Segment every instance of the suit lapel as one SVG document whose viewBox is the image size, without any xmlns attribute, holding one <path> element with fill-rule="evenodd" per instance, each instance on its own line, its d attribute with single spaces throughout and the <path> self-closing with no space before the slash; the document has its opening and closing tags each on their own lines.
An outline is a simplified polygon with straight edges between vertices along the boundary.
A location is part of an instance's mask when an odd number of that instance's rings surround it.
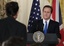
<svg viewBox="0 0 64 46">
<path fill-rule="evenodd" d="M 43 29 L 44 25 L 43 22 L 43 18 L 42 21 L 42 32 L 44 32 Z"/>
<path fill-rule="evenodd" d="M 42 24 L 42 31 L 44 34 L 43 27 L 44 29 L 43 19 L 41 20 Z"/>
<path fill-rule="evenodd" d="M 49 32 L 51 27 L 51 22 L 52 24 L 51 20 L 50 20 L 47 31 L 47 34 Z"/>
</svg>

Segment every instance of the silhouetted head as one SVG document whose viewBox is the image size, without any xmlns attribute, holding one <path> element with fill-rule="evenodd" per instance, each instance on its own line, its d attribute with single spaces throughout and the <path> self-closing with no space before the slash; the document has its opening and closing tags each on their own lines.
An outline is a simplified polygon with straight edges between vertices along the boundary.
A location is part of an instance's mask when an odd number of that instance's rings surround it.
<svg viewBox="0 0 64 46">
<path fill-rule="evenodd" d="M 23 39 L 20 37 L 13 37 L 3 42 L 4 44 L 4 46 L 26 46 L 26 44 L 24 40 L 25 39 Z"/>
<path fill-rule="evenodd" d="M 8 17 L 11 16 L 15 18 L 17 17 L 17 12 L 18 14 L 19 7 L 17 2 L 12 1 L 12 2 L 5 3 L 7 4 L 5 6 L 6 10 L 6 14 Z"/>
</svg>

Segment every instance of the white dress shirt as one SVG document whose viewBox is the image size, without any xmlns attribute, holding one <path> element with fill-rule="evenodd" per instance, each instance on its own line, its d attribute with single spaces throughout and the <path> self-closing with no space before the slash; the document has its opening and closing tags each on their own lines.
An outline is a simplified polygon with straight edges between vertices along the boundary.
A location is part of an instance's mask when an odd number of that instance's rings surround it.
<svg viewBox="0 0 64 46">
<path fill-rule="evenodd" d="M 47 21 L 47 29 L 50 21 L 50 19 L 47 20 L 43 19 L 43 25 L 44 23 L 43 31 L 44 29 L 46 24 L 45 21 Z"/>
</svg>

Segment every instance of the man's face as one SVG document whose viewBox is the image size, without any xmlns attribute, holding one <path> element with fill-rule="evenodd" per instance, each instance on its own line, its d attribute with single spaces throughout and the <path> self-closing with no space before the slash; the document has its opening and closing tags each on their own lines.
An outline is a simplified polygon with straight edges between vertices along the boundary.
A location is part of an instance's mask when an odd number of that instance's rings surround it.
<svg viewBox="0 0 64 46">
<path fill-rule="evenodd" d="M 43 18 L 46 20 L 50 19 L 51 13 L 51 9 L 47 7 L 45 7 L 43 11 Z"/>
</svg>

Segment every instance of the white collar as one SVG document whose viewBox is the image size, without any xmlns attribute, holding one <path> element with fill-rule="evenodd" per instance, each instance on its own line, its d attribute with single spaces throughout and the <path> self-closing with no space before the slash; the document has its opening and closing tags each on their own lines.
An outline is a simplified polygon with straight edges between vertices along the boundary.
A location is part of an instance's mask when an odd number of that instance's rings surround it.
<svg viewBox="0 0 64 46">
<path fill-rule="evenodd" d="M 47 21 L 47 27 L 49 25 L 50 19 L 47 20 L 43 19 L 43 23 L 45 27 L 45 21 Z"/>
</svg>

